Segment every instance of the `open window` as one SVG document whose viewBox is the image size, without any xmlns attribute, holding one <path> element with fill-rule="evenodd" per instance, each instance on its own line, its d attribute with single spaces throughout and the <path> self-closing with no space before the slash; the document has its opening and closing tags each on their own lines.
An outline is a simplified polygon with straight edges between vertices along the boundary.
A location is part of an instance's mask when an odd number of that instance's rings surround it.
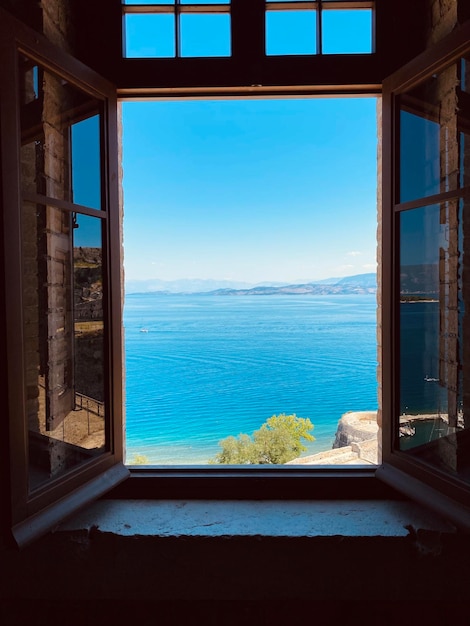
<svg viewBox="0 0 470 626">
<path fill-rule="evenodd" d="M 470 252 L 468 206 L 470 195 L 469 158 L 470 106 L 469 85 L 470 29 L 467 25 L 396 73 L 384 83 L 384 136 L 383 293 L 383 407 L 384 414 L 383 463 L 377 475 L 410 496 L 436 508 L 464 527 L 470 527 L 469 489 L 470 479 L 469 452 L 469 291 L 468 256 Z"/>
<path fill-rule="evenodd" d="M 396 41 L 378 39 L 375 53 L 294 55 L 292 61 L 265 53 L 265 1 L 231 1 L 231 56 L 226 58 L 124 59 L 121 46 L 122 3 L 112 0 L 95 8 L 111 7 L 112 41 L 119 39 L 118 51 L 105 50 L 101 65 L 102 25 L 97 18 L 88 27 L 94 45 L 82 44 L 107 76 L 120 76 L 117 89 L 2 11 L 0 27 L 2 275 L 5 296 L 1 317 L 6 377 L 2 384 L 8 408 L 4 426 L 8 435 L 9 523 L 20 545 L 50 528 L 80 506 L 105 493 L 129 475 L 122 462 L 121 230 L 118 191 L 119 174 L 116 95 L 133 98 L 188 95 L 377 94 Z M 468 382 L 465 368 L 467 345 L 466 205 L 470 192 L 467 168 L 468 118 L 468 64 L 470 29 L 468 24 L 385 82 L 383 116 L 384 205 L 382 251 L 382 359 L 383 465 L 378 471 L 281 468 L 272 471 L 226 469 L 138 471 L 113 494 L 135 497 L 298 497 L 309 498 L 376 497 L 382 494 L 375 476 L 448 515 L 468 529 Z M 397 3 L 376 3 L 377 28 L 389 29 L 383 8 Z M 431 432 L 431 440 L 420 443 L 414 437 L 424 423 Z M 418 357 L 409 355 L 409 335 L 420 342 Z M 433 388 L 429 405 L 411 394 Z M 406 326 L 420 315 L 419 336 Z M 369 3 L 347 2 L 349 8 Z M 418 378 L 410 390 L 410 375 Z"/>
<path fill-rule="evenodd" d="M 8 360 L 8 402 L 11 480 L 11 523 L 18 544 L 53 524 L 89 498 L 96 497 L 129 474 L 122 464 L 120 306 L 120 250 L 117 181 L 116 105 L 114 88 L 65 54 L 30 39 L 30 32 L 2 15 L 1 28 L 2 45 L 1 56 L 2 109 L 1 114 L 4 256 L 6 349 Z"/>
</svg>

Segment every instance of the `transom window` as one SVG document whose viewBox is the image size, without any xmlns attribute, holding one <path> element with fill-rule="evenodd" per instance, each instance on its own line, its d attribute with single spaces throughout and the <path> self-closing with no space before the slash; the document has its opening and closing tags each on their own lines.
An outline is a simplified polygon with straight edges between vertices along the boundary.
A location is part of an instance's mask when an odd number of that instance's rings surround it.
<svg viewBox="0 0 470 626">
<path fill-rule="evenodd" d="M 373 52 L 373 2 L 341 2 L 337 0 L 321 1 L 271 0 L 266 3 L 266 55 L 348 54 Z"/>
<path fill-rule="evenodd" d="M 150 1 L 132 0 L 125 0 L 123 9 L 124 13 L 124 56 L 130 58 L 213 57 L 229 57 L 231 53 L 231 33 L 230 0 L 154 0 Z"/>
<path fill-rule="evenodd" d="M 256 2 L 249 9 L 228 0 L 123 0 L 123 53 L 125 58 L 232 57 L 232 40 L 236 37 L 241 48 L 248 44 L 254 26 L 258 38 L 265 39 L 264 52 L 266 56 L 338 54 L 371 54 L 374 50 L 373 31 L 375 2 L 368 0 L 270 0 L 259 6 L 260 14 Z M 246 12 L 246 17 L 242 20 L 243 28 L 233 30 L 232 15 L 234 11 Z M 263 17 L 263 22 L 258 22 L 258 17 Z"/>
</svg>

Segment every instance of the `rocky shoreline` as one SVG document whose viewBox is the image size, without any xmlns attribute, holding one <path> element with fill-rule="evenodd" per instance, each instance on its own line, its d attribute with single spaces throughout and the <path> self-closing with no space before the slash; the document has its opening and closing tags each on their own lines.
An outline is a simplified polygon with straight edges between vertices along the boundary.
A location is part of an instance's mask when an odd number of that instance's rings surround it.
<svg viewBox="0 0 470 626">
<path fill-rule="evenodd" d="M 363 411 L 361 412 L 349 412 L 343 415 L 339 421 L 332 450 L 326 451 L 312 455 L 296 458 L 286 464 L 293 465 L 378 465 L 378 438 L 377 411 Z"/>
</svg>

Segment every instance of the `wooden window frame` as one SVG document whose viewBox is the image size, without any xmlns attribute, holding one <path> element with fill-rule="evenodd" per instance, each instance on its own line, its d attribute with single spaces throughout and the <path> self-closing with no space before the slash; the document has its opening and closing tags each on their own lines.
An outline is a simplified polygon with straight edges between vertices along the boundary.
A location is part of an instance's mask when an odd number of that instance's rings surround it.
<svg viewBox="0 0 470 626">
<path fill-rule="evenodd" d="M 399 331 L 398 326 L 399 286 L 399 236 L 397 216 L 401 211 L 440 203 L 453 199 L 470 199 L 470 188 L 460 188 L 400 203 L 399 190 L 399 99 L 401 95 L 450 65 L 464 55 L 470 54 L 470 21 L 417 57 L 383 82 L 383 228 L 382 251 L 383 273 L 382 281 L 383 329 L 383 378 L 382 382 L 383 412 L 382 464 L 377 471 L 377 477 L 413 499 L 424 504 L 449 518 L 460 528 L 470 531 L 470 489 L 469 485 L 395 448 L 396 423 L 399 413 Z"/>
<path fill-rule="evenodd" d="M 121 262 L 118 181 L 117 105 L 114 86 L 76 60 L 56 48 L 0 10 L 0 81 L 2 85 L 1 117 L 2 209 L 2 267 L 5 284 L 5 307 L 3 311 L 3 330 L 6 338 L 4 369 L 7 375 L 4 383 L 8 422 L 4 427 L 8 432 L 9 484 L 7 488 L 11 504 L 7 520 L 17 544 L 24 545 L 90 500 L 99 497 L 111 487 L 128 477 L 130 471 L 123 465 L 122 396 L 121 372 L 122 368 L 121 298 L 120 271 Z M 76 208 L 82 214 L 101 218 L 103 226 L 103 266 L 108 287 L 105 293 L 104 309 L 109 311 L 104 341 L 106 355 L 104 364 L 108 419 L 107 426 L 109 450 L 31 491 L 29 485 L 28 432 L 26 414 L 26 390 L 23 347 L 24 343 L 22 275 L 22 250 L 20 146 L 19 55 L 26 56 L 46 70 L 102 102 L 104 125 L 101 140 L 105 166 L 102 179 L 102 210 L 87 209 L 66 201 L 39 195 L 35 200 L 71 212 Z"/>
<path fill-rule="evenodd" d="M 283 96 L 308 95 L 376 95 L 381 93 L 383 77 L 413 55 L 415 42 L 402 47 L 391 61 L 388 55 L 391 42 L 378 39 L 376 53 L 369 55 L 336 55 L 291 60 L 267 59 L 262 50 L 265 42 L 259 40 L 265 9 L 265 0 L 231 0 L 232 21 L 239 31 L 252 16 L 245 48 L 236 47 L 231 59 L 194 59 L 146 60 L 122 59 L 120 44 L 121 5 L 119 0 L 103 0 L 90 27 L 90 39 L 85 38 L 82 58 L 91 60 L 93 67 L 115 82 L 117 87 L 102 79 L 75 59 L 59 51 L 42 37 L 1 11 L 0 36 L 2 102 L 0 112 L 3 217 L 0 230 L 3 234 L 0 280 L 8 297 L 0 316 L 2 340 L 5 344 L 4 361 L 8 374 L 1 384 L 11 420 L 5 426 L 9 436 L 4 441 L 2 490 L 9 495 L 11 510 L 2 516 L 3 527 L 12 528 L 17 543 L 23 545 L 51 528 L 65 517 L 96 497 L 148 498 L 268 499 L 355 499 L 400 498 L 403 492 L 415 499 L 446 513 L 462 527 L 468 527 L 468 510 L 461 507 L 463 492 L 457 499 L 448 482 L 443 482 L 444 493 L 439 493 L 422 472 L 411 477 L 391 449 L 392 387 L 395 363 L 392 356 L 396 341 L 392 319 L 393 247 L 391 220 L 393 197 L 393 159 L 391 155 L 393 120 L 391 100 L 387 94 L 396 88 L 396 78 L 385 84 L 383 139 L 384 143 L 383 176 L 384 200 L 383 279 L 384 425 L 384 463 L 377 471 L 373 468 L 261 468 L 134 468 L 130 473 L 122 464 L 122 433 L 118 408 L 116 415 L 114 451 L 104 459 L 60 481 L 37 498 L 25 499 L 25 475 L 26 457 L 24 428 L 11 417 L 21 411 L 23 391 L 17 376 L 21 378 L 22 364 L 17 333 L 21 330 L 21 301 L 18 215 L 10 208 L 19 206 L 19 179 L 13 161 L 18 162 L 18 116 L 15 88 L 16 56 L 18 50 L 36 60 L 48 69 L 96 95 L 106 94 L 109 135 L 108 171 L 110 210 L 110 263 L 113 268 L 109 278 L 112 337 L 110 341 L 112 356 L 109 366 L 113 407 L 122 406 L 121 265 L 121 230 L 117 182 L 119 178 L 116 95 L 122 99 L 144 99 L 150 97 Z M 468 25 L 403 69 L 402 77 L 427 70 L 439 61 L 457 41 L 462 47 L 470 38 L 470 29 Z M 111 46 L 100 55 L 102 33 L 94 29 L 100 21 L 100 11 L 107 10 L 111 32 Z M 377 28 L 387 30 L 387 10 L 404 0 L 379 2 L 376 10 Z M 158 77 L 158 83 L 149 79 L 149 75 Z"/>
<path fill-rule="evenodd" d="M 181 4 L 179 0 L 169 0 L 164 4 L 122 4 L 122 54 L 125 59 L 125 50 L 126 44 L 125 40 L 126 36 L 125 20 L 127 15 L 173 15 L 175 19 L 174 30 L 175 54 L 169 58 L 173 59 L 178 58 L 187 58 L 181 54 L 181 25 L 180 16 L 185 15 L 205 14 L 206 15 L 231 15 L 231 7 L 230 3 L 210 4 L 193 4 L 189 3 Z M 211 58 L 212 56 L 204 56 L 198 58 Z M 225 55 L 222 58 L 230 57 L 232 55 Z"/>
</svg>

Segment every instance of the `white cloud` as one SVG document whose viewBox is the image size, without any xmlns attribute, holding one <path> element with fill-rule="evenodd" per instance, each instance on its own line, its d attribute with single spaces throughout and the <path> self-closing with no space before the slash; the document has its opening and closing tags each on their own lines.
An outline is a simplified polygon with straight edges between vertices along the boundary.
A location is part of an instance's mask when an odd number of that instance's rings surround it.
<svg viewBox="0 0 470 626">
<path fill-rule="evenodd" d="M 359 251 L 351 251 L 347 253 L 347 256 L 351 256 L 354 257 L 359 256 L 363 253 Z"/>
<path fill-rule="evenodd" d="M 377 268 L 377 264 L 375 263 L 367 263 L 369 264 L 364 264 L 363 263 L 362 268 L 369 270 L 374 270 Z"/>
</svg>

